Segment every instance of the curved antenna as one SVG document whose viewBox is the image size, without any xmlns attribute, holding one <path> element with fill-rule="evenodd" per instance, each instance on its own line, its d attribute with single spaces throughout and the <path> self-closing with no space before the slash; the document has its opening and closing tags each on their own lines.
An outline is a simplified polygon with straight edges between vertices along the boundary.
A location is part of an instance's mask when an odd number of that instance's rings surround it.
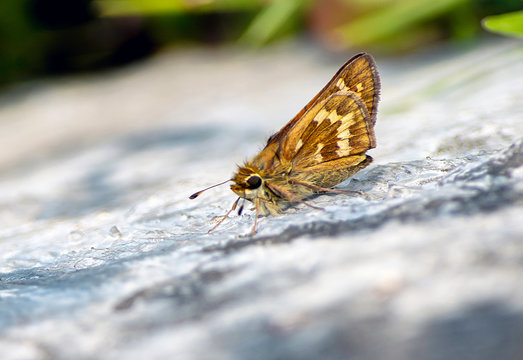
<svg viewBox="0 0 523 360">
<path fill-rule="evenodd" d="M 224 184 L 230 181 L 233 181 L 230 179 L 223 182 L 216 184 L 204 189 L 197 192 L 193 194 L 188 198 L 190 199 L 194 199 L 199 196 L 199 195 L 205 191 L 210 189 Z"/>
</svg>

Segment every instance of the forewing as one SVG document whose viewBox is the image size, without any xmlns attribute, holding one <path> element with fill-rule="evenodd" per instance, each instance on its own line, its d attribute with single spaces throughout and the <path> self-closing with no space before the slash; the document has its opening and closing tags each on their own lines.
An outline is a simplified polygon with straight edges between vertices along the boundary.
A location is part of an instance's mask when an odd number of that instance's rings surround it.
<svg viewBox="0 0 523 360">
<path fill-rule="evenodd" d="M 368 114 L 368 121 L 373 125 L 375 125 L 378 100 L 379 100 L 380 82 L 375 62 L 369 54 L 361 53 L 347 61 L 327 84 L 298 114 L 277 133 L 270 137 L 267 146 L 272 142 L 277 142 L 286 137 L 291 128 L 297 124 L 308 110 L 323 102 L 332 95 L 338 92 L 351 92 L 355 94 L 364 105 Z"/>
<path fill-rule="evenodd" d="M 376 145 L 374 130 L 374 125 L 371 120 L 365 105 L 360 99 L 358 95 L 352 92 L 338 92 L 319 102 L 305 112 L 300 119 L 281 142 L 277 155 L 286 162 L 292 163 L 294 168 L 305 168 L 344 157 L 362 154 Z"/>
</svg>

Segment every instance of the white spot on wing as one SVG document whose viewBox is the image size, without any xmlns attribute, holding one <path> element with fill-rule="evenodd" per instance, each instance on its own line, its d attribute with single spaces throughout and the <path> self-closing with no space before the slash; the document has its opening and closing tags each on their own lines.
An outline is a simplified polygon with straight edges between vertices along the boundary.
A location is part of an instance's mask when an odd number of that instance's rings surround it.
<svg viewBox="0 0 523 360">
<path fill-rule="evenodd" d="M 316 121 L 319 123 L 329 116 L 330 113 L 324 108 L 322 108 L 316 115 L 314 119 L 314 121 Z"/>
<path fill-rule="evenodd" d="M 328 119 L 331 124 L 339 120 L 340 118 L 340 117 L 337 113 L 336 109 L 334 109 L 330 114 L 328 118 Z"/>
<path fill-rule="evenodd" d="M 341 157 L 349 155 L 349 154 L 352 149 L 353 148 L 349 145 L 349 141 L 346 139 L 342 139 L 337 141 L 338 150 L 336 150 L 336 154 Z"/>
<path fill-rule="evenodd" d="M 320 155 L 320 151 L 324 148 L 324 144 L 322 143 L 318 143 L 317 146 L 317 148 L 313 156 L 314 160 L 317 162 L 322 162 L 323 160 L 323 158 L 321 154 Z"/>
<path fill-rule="evenodd" d="M 302 146 L 303 144 L 302 139 L 299 139 L 297 143 L 295 148 L 295 152 L 299 152 L 298 151 Z"/>
</svg>

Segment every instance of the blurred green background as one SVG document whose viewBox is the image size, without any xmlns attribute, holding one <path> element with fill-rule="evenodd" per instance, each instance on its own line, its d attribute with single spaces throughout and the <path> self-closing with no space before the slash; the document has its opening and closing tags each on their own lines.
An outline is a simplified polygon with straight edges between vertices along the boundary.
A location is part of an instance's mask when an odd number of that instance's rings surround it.
<svg viewBox="0 0 523 360">
<path fill-rule="evenodd" d="M 0 86 L 37 77 L 81 71 L 89 71 L 126 64 L 148 56 L 166 47 L 202 44 L 213 46 L 228 44 L 257 48 L 292 37 L 300 37 L 320 43 L 326 48 L 334 51 L 363 48 L 379 53 L 403 53 L 438 42 L 448 41 L 460 44 L 471 44 L 484 35 L 485 26 L 496 33 L 520 36 L 523 32 L 523 27 L 522 0 L 272 0 L 1 0 L 0 8 Z"/>
</svg>

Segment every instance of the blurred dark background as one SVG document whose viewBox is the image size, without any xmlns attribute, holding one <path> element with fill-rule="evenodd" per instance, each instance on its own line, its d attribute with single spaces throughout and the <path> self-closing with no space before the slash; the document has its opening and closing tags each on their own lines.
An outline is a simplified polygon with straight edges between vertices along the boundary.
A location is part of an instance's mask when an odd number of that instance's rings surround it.
<svg viewBox="0 0 523 360">
<path fill-rule="evenodd" d="M 292 37 L 310 38 L 333 52 L 353 47 L 363 47 L 376 53 L 399 54 L 438 42 L 448 41 L 461 45 L 472 44 L 485 33 L 481 26 L 481 20 L 487 16 L 515 11 L 523 8 L 523 0 L 248 0 L 12 0 L 1 0 L 0 8 L 0 87 L 37 77 L 76 72 L 90 71 L 126 64 L 148 56 L 166 47 L 200 44 L 215 46 L 230 44 L 257 48 Z"/>
</svg>

